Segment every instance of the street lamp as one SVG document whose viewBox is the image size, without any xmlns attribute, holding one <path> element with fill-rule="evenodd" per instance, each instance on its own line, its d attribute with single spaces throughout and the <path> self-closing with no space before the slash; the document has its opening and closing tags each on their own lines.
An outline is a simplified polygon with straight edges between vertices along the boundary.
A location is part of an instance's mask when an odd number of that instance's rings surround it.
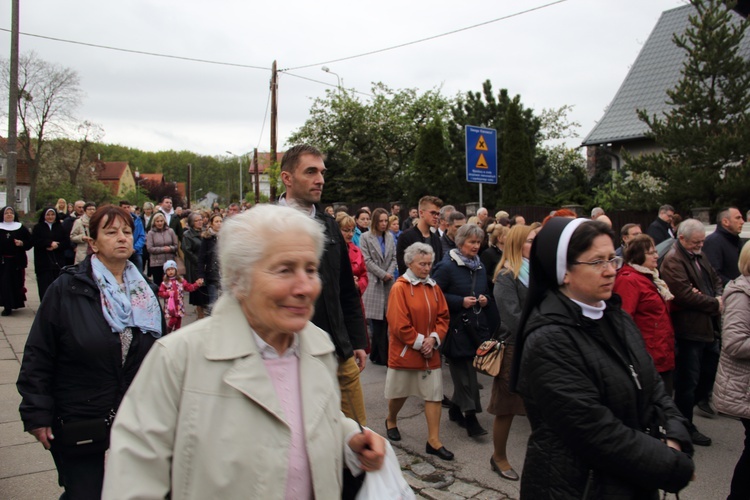
<svg viewBox="0 0 750 500">
<path fill-rule="evenodd" d="M 242 160 L 241 162 L 242 157 L 238 155 L 236 155 L 230 151 L 227 150 L 226 153 L 227 153 L 238 158 L 239 166 L 239 179 L 240 183 L 239 188 L 239 199 L 241 205 L 244 202 L 243 197 L 242 174 Z"/>
<path fill-rule="evenodd" d="M 337 79 L 338 84 L 337 86 L 340 93 L 342 90 L 342 80 L 338 74 L 334 72 L 331 71 L 326 65 L 321 68 L 323 72 L 329 73 L 335 75 Z"/>
</svg>

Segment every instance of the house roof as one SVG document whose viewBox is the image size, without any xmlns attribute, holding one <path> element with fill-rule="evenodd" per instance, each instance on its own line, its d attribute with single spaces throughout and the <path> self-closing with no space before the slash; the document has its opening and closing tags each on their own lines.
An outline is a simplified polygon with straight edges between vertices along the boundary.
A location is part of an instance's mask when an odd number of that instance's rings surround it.
<svg viewBox="0 0 750 500">
<path fill-rule="evenodd" d="M 271 161 L 271 156 L 270 152 L 258 152 L 258 169 L 259 173 L 264 173 L 270 166 Z M 285 152 L 276 152 L 277 161 L 280 165 L 284 153 Z M 256 172 L 251 162 L 248 172 L 252 173 Z"/>
<path fill-rule="evenodd" d="M 661 115 L 669 110 L 666 91 L 673 88 L 681 77 L 681 70 L 687 55 L 685 51 L 674 44 L 671 37 L 675 33 L 684 33 L 689 24 L 689 16 L 696 12 L 691 4 L 662 12 L 660 18 L 600 121 L 594 127 L 582 143 L 583 146 L 604 144 L 612 142 L 619 142 L 644 138 L 649 129 L 645 123 L 638 119 L 637 109 L 646 109 L 649 115 Z M 750 60 L 750 36 L 745 36 L 741 44 L 740 54 Z M 734 22 L 740 22 L 741 16 L 735 12 L 730 12 Z"/>
<path fill-rule="evenodd" d="M 154 182 L 159 183 L 163 183 L 164 181 L 164 175 L 161 173 L 140 173 L 140 180 L 145 180 Z"/>
<path fill-rule="evenodd" d="M 97 176 L 100 181 L 110 180 L 111 181 L 120 181 L 128 166 L 128 162 L 101 162 L 100 166 L 97 170 Z"/>
</svg>

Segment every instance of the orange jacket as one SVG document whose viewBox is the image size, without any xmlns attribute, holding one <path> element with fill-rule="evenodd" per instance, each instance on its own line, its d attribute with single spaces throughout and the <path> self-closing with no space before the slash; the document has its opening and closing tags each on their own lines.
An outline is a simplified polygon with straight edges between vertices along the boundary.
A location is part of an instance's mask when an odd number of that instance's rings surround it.
<svg viewBox="0 0 750 500">
<path fill-rule="evenodd" d="M 420 351 L 423 341 L 435 332 L 440 340 L 438 346 L 442 344 L 448 330 L 450 315 L 447 303 L 441 290 L 433 280 L 426 284 L 416 281 L 412 282 L 405 276 L 400 276 L 391 289 L 387 309 L 387 320 L 390 334 L 388 367 L 396 369 L 423 370 L 441 368 L 440 353 L 436 351 L 430 359 L 424 358 Z"/>
</svg>

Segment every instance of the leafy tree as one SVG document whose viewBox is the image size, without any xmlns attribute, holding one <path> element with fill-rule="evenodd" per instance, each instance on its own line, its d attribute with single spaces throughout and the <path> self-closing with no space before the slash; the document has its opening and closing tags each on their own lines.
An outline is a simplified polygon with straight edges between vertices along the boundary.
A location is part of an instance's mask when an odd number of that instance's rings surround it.
<svg viewBox="0 0 750 500">
<path fill-rule="evenodd" d="M 345 201 L 350 202 L 400 199 L 407 188 L 409 167 L 413 161 L 420 128 L 434 118 L 444 116 L 448 108 L 448 101 L 436 90 L 420 93 L 415 89 L 393 90 L 379 82 L 372 86 L 373 97 L 367 103 L 353 93 L 342 91 L 328 92 L 324 98 L 316 99 L 310 111 L 310 119 L 287 140 L 289 145 L 306 142 L 317 147 L 326 154 L 327 180 L 323 195 L 323 202 Z"/>
<path fill-rule="evenodd" d="M 404 173 L 409 182 L 403 182 L 406 189 L 407 199 L 416 200 L 427 194 L 437 196 L 444 200 L 452 200 L 455 184 L 450 166 L 451 158 L 442 122 L 437 118 L 420 129 L 413 165 Z"/>
<path fill-rule="evenodd" d="M 516 96 L 510 103 L 507 109 L 504 124 L 502 147 L 502 156 L 499 175 L 503 203 L 509 205 L 517 205 L 530 204 L 536 202 L 536 175 L 531 146 L 529 139 L 524 129 L 523 119 L 519 96 Z"/>
<path fill-rule="evenodd" d="M 679 206 L 713 206 L 743 203 L 750 188 L 750 165 L 747 160 L 750 153 L 750 61 L 743 59 L 739 49 L 749 23 L 730 13 L 724 0 L 690 0 L 696 12 L 689 19 L 689 26 L 683 34 L 674 34 L 672 39 L 675 44 L 686 52 L 681 79 L 673 89 L 667 91 L 670 110 L 662 116 L 649 116 L 645 110 L 638 110 L 638 117 L 648 125 L 651 137 L 663 148 L 662 153 L 627 159 L 633 172 L 648 172 L 666 184 L 666 199 Z"/>
<path fill-rule="evenodd" d="M 67 128 L 74 121 L 73 114 L 80 103 L 81 95 L 79 74 L 72 69 L 42 60 L 34 51 L 19 56 L 19 90 L 18 117 L 20 124 L 18 139 L 29 166 L 30 188 L 29 200 L 31 209 L 36 210 L 37 184 L 41 166 L 46 152 L 47 141 L 51 138 L 63 136 Z M 3 85 L 7 94 L 9 81 L 9 60 L 2 60 Z"/>
</svg>

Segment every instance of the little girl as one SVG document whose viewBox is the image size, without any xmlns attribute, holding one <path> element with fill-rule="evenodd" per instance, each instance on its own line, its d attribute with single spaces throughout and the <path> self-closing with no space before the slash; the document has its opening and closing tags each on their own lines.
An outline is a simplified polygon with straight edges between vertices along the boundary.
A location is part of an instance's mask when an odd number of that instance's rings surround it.
<svg viewBox="0 0 750 500">
<path fill-rule="evenodd" d="M 183 295 L 184 291 L 192 292 L 203 286 L 203 279 L 199 279 L 192 285 L 181 277 L 177 275 L 177 263 L 173 260 L 169 260 L 163 264 L 164 279 L 159 288 L 159 296 L 165 299 L 164 308 L 165 317 L 167 324 L 167 333 L 173 332 L 181 327 L 182 318 L 185 314 L 184 309 Z"/>
</svg>

